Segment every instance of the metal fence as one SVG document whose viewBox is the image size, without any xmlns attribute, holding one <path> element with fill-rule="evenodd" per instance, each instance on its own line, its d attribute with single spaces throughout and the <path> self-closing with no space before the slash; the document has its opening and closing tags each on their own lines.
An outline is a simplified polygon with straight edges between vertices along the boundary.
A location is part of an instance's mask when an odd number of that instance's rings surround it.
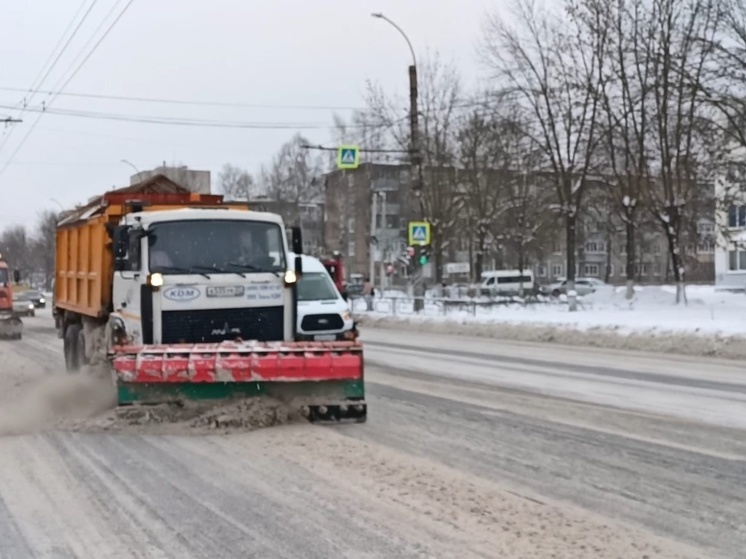
<svg viewBox="0 0 746 559">
<path fill-rule="evenodd" d="M 509 306 L 538 307 L 551 305 L 555 306 L 567 303 L 555 298 L 537 296 L 523 297 L 505 297 L 489 299 L 485 298 L 476 299 L 456 298 L 420 297 L 393 297 L 377 296 L 375 297 L 354 297 L 350 300 L 353 314 L 375 313 L 396 316 L 434 316 L 467 315 L 475 316 L 491 314 L 497 309 Z M 415 301 L 422 301 L 421 310 L 416 310 Z"/>
</svg>

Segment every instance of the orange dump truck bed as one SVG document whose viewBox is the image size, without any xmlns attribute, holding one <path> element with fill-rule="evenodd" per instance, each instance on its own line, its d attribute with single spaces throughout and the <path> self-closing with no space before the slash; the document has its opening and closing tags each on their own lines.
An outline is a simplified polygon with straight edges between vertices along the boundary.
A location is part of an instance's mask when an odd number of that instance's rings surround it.
<svg viewBox="0 0 746 559">
<path fill-rule="evenodd" d="M 223 204 L 223 196 L 188 193 L 142 193 L 133 191 L 121 192 L 114 191 L 105 195 L 84 207 L 71 212 L 59 222 L 56 233 L 55 307 L 90 317 L 104 317 L 111 311 L 113 275 L 114 271 L 111 241 L 106 224 L 117 224 L 123 215 L 131 211 L 131 202 L 144 204 L 142 211 L 153 211 L 191 207 L 235 207 L 235 205 Z M 245 203 L 242 208 L 247 209 Z"/>
</svg>

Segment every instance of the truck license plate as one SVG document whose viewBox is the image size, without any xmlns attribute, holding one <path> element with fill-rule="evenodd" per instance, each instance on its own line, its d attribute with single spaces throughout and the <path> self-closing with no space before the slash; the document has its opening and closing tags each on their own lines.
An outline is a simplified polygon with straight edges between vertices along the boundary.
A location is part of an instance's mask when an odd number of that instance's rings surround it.
<svg viewBox="0 0 746 559">
<path fill-rule="evenodd" d="M 332 334 L 329 334 L 325 335 L 315 335 L 314 338 L 315 341 L 335 341 L 336 339 L 336 335 Z"/>
<path fill-rule="evenodd" d="M 244 294 L 244 286 L 208 286 L 205 294 L 209 297 L 242 297 Z"/>
</svg>

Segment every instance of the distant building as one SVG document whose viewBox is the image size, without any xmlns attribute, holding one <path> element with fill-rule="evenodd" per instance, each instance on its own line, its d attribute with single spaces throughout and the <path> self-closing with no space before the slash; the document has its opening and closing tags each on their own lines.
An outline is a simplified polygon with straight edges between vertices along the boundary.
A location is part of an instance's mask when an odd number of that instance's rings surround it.
<svg viewBox="0 0 746 559">
<path fill-rule="evenodd" d="M 207 194 L 211 194 L 211 171 L 191 170 L 186 166 L 170 167 L 165 165 L 152 170 L 140 172 L 131 176 L 130 181 L 131 186 L 142 182 L 157 175 L 164 175 L 172 181 L 194 193 Z"/>
<path fill-rule="evenodd" d="M 324 255 L 324 202 L 312 202 L 295 204 L 264 198 L 256 198 L 248 201 L 250 209 L 258 211 L 264 211 L 281 215 L 287 227 L 300 225 L 302 232 L 304 254 L 320 257 Z"/>
<path fill-rule="evenodd" d="M 398 276 L 406 275 L 406 267 L 397 260 L 406 253 L 407 241 L 407 223 L 411 214 L 409 195 L 410 166 L 372 163 L 363 163 L 356 171 L 336 170 L 325 175 L 326 208 L 324 222 L 325 247 L 328 252 L 338 251 L 344 256 L 347 274 L 357 273 L 369 275 L 372 247 L 375 276 L 380 273 L 381 264 L 396 266 Z M 371 232 L 372 210 L 375 204 L 376 210 L 374 243 L 371 247 Z"/>
</svg>

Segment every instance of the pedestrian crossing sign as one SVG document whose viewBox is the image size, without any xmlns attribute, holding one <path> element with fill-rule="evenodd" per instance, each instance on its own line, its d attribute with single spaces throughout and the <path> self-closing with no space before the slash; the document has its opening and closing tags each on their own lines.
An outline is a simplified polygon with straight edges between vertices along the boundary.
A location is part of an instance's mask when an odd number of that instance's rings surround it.
<svg viewBox="0 0 746 559">
<path fill-rule="evenodd" d="M 431 235 L 430 224 L 426 222 L 409 222 L 408 229 L 409 245 L 429 245 L 431 241 Z"/>
<path fill-rule="evenodd" d="M 359 165 L 360 154 L 360 150 L 358 146 L 348 145 L 338 146 L 337 159 L 337 167 L 340 169 L 357 169 Z"/>
</svg>

